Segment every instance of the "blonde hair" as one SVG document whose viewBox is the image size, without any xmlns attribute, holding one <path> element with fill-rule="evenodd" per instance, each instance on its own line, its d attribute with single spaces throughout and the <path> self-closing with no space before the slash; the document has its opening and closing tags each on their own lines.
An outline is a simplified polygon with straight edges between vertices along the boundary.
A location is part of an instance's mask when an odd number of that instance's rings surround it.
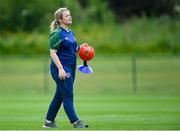
<svg viewBox="0 0 180 131">
<path fill-rule="evenodd" d="M 55 11 L 54 16 L 54 20 L 51 22 L 50 27 L 50 31 L 52 32 L 57 28 L 60 23 L 59 24 L 59 20 L 63 18 L 63 12 L 65 11 L 69 11 L 69 9 L 65 8 L 59 8 L 59 9 Z"/>
</svg>

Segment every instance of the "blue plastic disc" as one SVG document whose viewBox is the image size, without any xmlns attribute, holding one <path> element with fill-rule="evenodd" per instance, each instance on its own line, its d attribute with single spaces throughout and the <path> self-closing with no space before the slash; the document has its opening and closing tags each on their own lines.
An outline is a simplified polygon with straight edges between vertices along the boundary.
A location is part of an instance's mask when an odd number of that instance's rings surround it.
<svg viewBox="0 0 180 131">
<path fill-rule="evenodd" d="M 86 74 L 90 74 L 94 72 L 93 71 L 91 67 L 86 65 L 81 65 L 79 66 L 78 67 L 79 71 Z"/>
</svg>

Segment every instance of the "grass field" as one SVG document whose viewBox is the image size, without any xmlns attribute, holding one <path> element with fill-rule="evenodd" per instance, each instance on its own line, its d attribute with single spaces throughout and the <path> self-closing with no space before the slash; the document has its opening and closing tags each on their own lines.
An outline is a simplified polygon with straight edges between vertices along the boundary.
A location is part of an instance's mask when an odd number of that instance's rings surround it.
<svg viewBox="0 0 180 131">
<path fill-rule="evenodd" d="M 101 56 L 97 56 L 94 60 L 90 61 L 89 65 L 93 67 L 94 73 L 90 75 L 85 75 L 77 72 L 75 84 L 75 103 L 76 111 L 80 118 L 84 120 L 91 127 L 87 130 L 147 130 L 145 129 L 154 130 L 152 129 L 158 130 L 162 129 L 169 130 L 176 129 L 180 130 L 180 67 L 180 62 L 179 57 L 164 57 L 160 56 L 152 57 L 137 57 L 137 93 L 133 92 L 132 85 L 132 62 L 130 56 L 109 56 L 105 57 Z M 48 70 L 48 63 L 42 58 L 14 57 L 12 58 L 1 58 L 0 63 L 0 130 L 43 130 L 42 126 L 46 112 L 55 90 L 55 85 L 50 76 Z M 57 117 L 56 122 L 59 127 L 58 130 L 71 130 L 73 129 L 66 116 L 62 107 Z M 78 66 L 81 62 L 78 58 Z"/>
</svg>

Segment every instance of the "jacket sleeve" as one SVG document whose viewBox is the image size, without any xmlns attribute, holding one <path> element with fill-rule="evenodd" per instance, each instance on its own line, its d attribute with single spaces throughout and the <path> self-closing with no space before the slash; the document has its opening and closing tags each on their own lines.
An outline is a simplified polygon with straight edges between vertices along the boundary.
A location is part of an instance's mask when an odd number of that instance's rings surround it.
<svg viewBox="0 0 180 131">
<path fill-rule="evenodd" d="M 58 50 L 60 46 L 61 41 L 62 41 L 60 37 L 60 32 L 56 31 L 56 32 L 51 33 L 49 37 L 50 50 L 51 49 Z"/>
</svg>

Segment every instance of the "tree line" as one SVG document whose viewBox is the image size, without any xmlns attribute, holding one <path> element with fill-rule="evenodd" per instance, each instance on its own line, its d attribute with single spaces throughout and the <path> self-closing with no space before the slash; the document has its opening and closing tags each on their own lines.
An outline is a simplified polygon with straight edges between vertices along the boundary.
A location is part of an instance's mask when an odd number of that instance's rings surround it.
<svg viewBox="0 0 180 131">
<path fill-rule="evenodd" d="M 175 8 L 179 4 L 180 4 L 179 0 L 27 0 L 29 1 L 21 0 L 1 0 L 0 9 L 0 30 L 2 31 L 6 30 L 11 31 L 34 31 L 32 30 L 46 31 L 49 24 L 53 19 L 53 14 L 56 9 L 60 7 L 67 7 L 70 9 L 73 16 L 75 20 L 74 23 L 75 25 L 80 24 L 98 23 L 99 24 L 118 22 L 120 22 L 128 17 L 139 16 L 155 17 L 163 15 L 173 16 L 172 17 L 177 15 Z"/>
</svg>

